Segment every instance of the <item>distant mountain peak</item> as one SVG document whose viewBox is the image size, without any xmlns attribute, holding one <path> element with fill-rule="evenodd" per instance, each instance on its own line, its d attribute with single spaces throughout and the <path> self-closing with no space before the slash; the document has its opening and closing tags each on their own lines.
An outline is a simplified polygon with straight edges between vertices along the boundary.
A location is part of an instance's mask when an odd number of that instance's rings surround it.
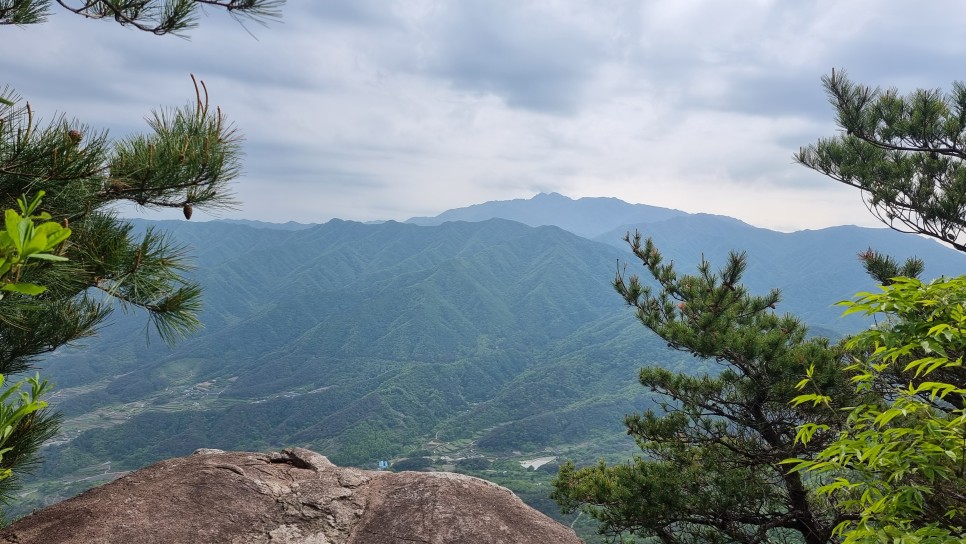
<svg viewBox="0 0 966 544">
<path fill-rule="evenodd" d="M 656 222 L 687 214 L 681 211 L 642 204 L 631 204 L 613 197 L 583 197 L 576 200 L 556 192 L 541 192 L 528 199 L 518 199 L 488 202 L 446 211 L 434 217 L 416 217 L 409 219 L 407 223 L 429 226 L 441 224 L 450 221 L 460 221 L 477 222 L 495 218 L 507 219 L 531 226 L 556 226 L 583 237 L 592 238 L 623 225 Z"/>
<path fill-rule="evenodd" d="M 549 200 L 553 199 L 560 200 L 574 200 L 561 194 L 556 192 L 552 192 L 546 193 L 547 192 L 542 192 L 535 195 L 529 200 Z"/>
</svg>

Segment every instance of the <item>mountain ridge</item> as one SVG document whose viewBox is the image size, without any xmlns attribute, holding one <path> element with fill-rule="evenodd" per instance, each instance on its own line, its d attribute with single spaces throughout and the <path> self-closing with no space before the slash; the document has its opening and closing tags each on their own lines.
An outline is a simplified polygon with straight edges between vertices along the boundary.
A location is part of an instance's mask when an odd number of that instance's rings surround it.
<svg viewBox="0 0 966 544">
<path fill-rule="evenodd" d="M 686 214 L 682 211 L 641 204 L 630 204 L 613 197 L 584 197 L 576 200 L 556 193 L 540 193 L 529 199 L 515 199 L 503 201 L 493 201 L 445 211 L 435 217 L 413 217 L 404 222 L 424 226 L 433 226 L 449 221 L 465 221 L 474 222 L 494 218 L 510 219 L 531 226 L 554 225 L 584 237 L 591 238 L 608 230 L 607 226 L 614 222 L 633 223 L 644 219 L 657 220 Z"/>
<path fill-rule="evenodd" d="M 637 368 L 646 363 L 690 373 L 714 372 L 714 364 L 669 350 L 663 341 L 641 327 L 610 285 L 619 266 L 646 276 L 619 237 L 624 232 L 640 227 L 684 273 L 692 273 L 702 256 L 717 266 L 731 249 L 748 251 L 747 284 L 754 293 L 780 287 L 785 297 L 778 310 L 802 316 L 821 333 L 839 337 L 864 325 L 859 317 L 843 321 L 833 303 L 872 286 L 855 257 L 869 245 L 926 256 L 930 273 L 947 274 L 966 268 L 965 257 L 934 243 L 882 229 L 845 227 L 781 234 L 717 215 L 677 213 L 645 223 L 618 223 L 591 240 L 556 225 L 531 226 L 505 218 L 442 222 L 434 227 L 390 221 L 374 224 L 337 220 L 294 230 L 221 222 L 136 222 L 136 229 L 159 226 L 174 240 L 194 247 L 198 266 L 192 277 L 205 286 L 204 330 L 173 348 L 139 341 L 145 325 L 137 319 L 117 319 L 82 349 L 60 350 L 44 362 L 44 371 L 60 388 L 51 403 L 64 413 L 66 434 L 45 449 L 47 462 L 28 486 L 41 497 L 57 497 L 95 481 L 73 477 L 106 463 L 119 472 L 204 447 L 256 450 L 297 445 L 311 447 L 346 465 L 368 466 L 376 459 L 431 458 L 449 471 L 460 455 L 507 456 L 514 452 L 562 451 L 589 460 L 632 448 L 621 425 L 621 415 L 651 406 L 650 394 L 636 383 Z M 482 474 L 499 479 L 508 467 Z M 527 500 L 547 499 L 535 491 Z"/>
</svg>

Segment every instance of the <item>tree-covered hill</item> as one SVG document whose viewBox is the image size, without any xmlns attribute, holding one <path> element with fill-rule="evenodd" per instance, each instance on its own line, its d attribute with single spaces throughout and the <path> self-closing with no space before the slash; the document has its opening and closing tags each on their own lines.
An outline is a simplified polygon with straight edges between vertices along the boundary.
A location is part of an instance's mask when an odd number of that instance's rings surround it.
<svg viewBox="0 0 966 544">
<path fill-rule="evenodd" d="M 48 461 L 28 486 L 25 508 L 62 497 L 119 472 L 202 447 L 261 450 L 296 445 L 311 447 L 344 464 L 371 466 L 376 460 L 399 458 L 462 444 L 475 456 L 553 450 L 591 458 L 628 448 L 621 416 L 647 406 L 649 394 L 635 382 L 638 367 L 653 363 L 688 372 L 716 371 L 673 351 L 637 323 L 610 286 L 619 262 L 628 258 L 616 232 L 591 240 L 552 226 L 534 227 L 502 219 L 424 226 L 392 222 L 369 224 L 339 221 L 297 229 L 274 229 L 239 223 L 164 222 L 163 229 L 193 250 L 198 262 L 194 277 L 205 286 L 204 331 L 173 348 L 156 341 L 144 346 L 145 328 L 119 319 L 86 345 L 53 354 L 43 365 L 59 389 L 52 404 L 65 415 L 65 435 L 44 450 Z M 890 241 L 887 231 L 849 227 L 788 235 L 753 228 L 737 221 L 702 215 L 676 215 L 642 227 L 683 270 L 696 265 L 702 247 L 713 262 L 729 247 L 749 250 L 749 283 L 757 292 L 780 286 L 787 296 L 778 310 L 802 314 L 821 326 L 819 333 L 842 334 L 858 326 L 838 319 L 834 302 L 871 286 L 854 255 L 869 245 L 920 254 L 940 273 L 953 273 L 965 263 L 959 255 L 925 240 L 903 237 L 904 247 Z"/>
<path fill-rule="evenodd" d="M 551 227 L 534 228 L 503 220 L 425 227 L 395 223 L 371 225 L 338 221 L 299 231 L 256 229 L 243 225 L 178 223 L 164 225 L 175 237 L 197 248 L 197 279 L 206 286 L 205 331 L 174 348 L 130 340 L 145 333 L 122 322 L 106 328 L 102 338 L 49 359 L 47 369 L 61 390 L 53 402 L 67 416 L 65 442 L 49 447 L 41 478 L 68 478 L 80 468 L 111 462 L 113 469 L 129 469 L 160 458 L 188 453 L 196 448 L 261 449 L 297 444 L 312 446 L 342 463 L 366 465 L 419 448 L 427 438 L 484 439 L 495 450 L 566 443 L 604 432 L 620 436 L 620 422 L 614 410 L 630 411 L 644 394 L 632 385 L 641 353 L 654 349 L 613 295 L 609 280 L 621 251 Z M 581 336 L 600 338 L 600 351 L 586 345 Z M 600 357 L 606 348 L 621 358 Z"/>
</svg>

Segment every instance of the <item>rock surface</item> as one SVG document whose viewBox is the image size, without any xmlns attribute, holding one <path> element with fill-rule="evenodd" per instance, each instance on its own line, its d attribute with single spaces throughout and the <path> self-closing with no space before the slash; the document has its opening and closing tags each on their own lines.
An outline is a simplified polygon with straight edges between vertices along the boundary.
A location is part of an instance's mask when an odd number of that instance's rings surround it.
<svg viewBox="0 0 966 544">
<path fill-rule="evenodd" d="M 272 544 L 557 543 L 566 544 L 581 542 L 572 531 L 531 508 L 505 488 L 479 479 L 451 473 L 377 472 L 337 467 L 320 454 L 299 448 L 268 454 L 199 450 L 194 455 L 163 461 L 33 514 L 0 531 L 0 543 L 39 544 L 116 544 L 181 543 Z"/>
</svg>

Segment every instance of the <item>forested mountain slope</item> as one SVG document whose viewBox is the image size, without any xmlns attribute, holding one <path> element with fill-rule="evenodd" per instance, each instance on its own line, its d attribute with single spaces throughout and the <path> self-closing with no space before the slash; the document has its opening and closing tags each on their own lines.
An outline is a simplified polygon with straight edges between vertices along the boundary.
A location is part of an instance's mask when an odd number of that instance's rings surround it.
<svg viewBox="0 0 966 544">
<path fill-rule="evenodd" d="M 389 222 L 373 226 L 339 221 L 299 231 L 255 229 L 243 225 L 178 223 L 161 225 L 174 237 L 197 248 L 197 279 L 206 286 L 205 330 L 173 348 L 154 342 L 145 348 L 143 325 L 121 318 L 85 347 L 54 355 L 44 369 L 61 389 L 53 404 L 67 416 L 68 437 L 47 449 L 41 479 L 66 478 L 80 468 L 110 462 L 113 469 L 127 469 L 198 448 L 263 449 L 295 444 L 311 446 L 341 462 L 365 465 L 418 448 L 428 437 L 482 439 L 494 450 L 546 446 L 605 433 L 620 436 L 620 414 L 639 406 L 644 392 L 634 385 L 636 369 L 648 354 L 665 359 L 662 344 L 641 333 L 609 287 L 614 264 L 623 252 L 552 227 L 533 228 L 503 220 L 426 227 Z M 598 350 L 580 337 L 597 338 Z M 553 412 L 566 418 L 538 419 Z"/>
<path fill-rule="evenodd" d="M 624 414 L 648 406 L 647 392 L 635 382 L 638 367 L 653 363 L 691 372 L 716 371 L 713 364 L 672 352 L 637 323 L 609 286 L 619 263 L 630 257 L 619 239 L 626 226 L 591 240 L 552 226 L 534 227 L 502 219 L 423 226 L 393 222 L 371 224 L 337 221 L 305 228 L 275 229 L 236 223 L 138 222 L 138 229 L 154 225 L 194 249 L 197 279 L 205 286 L 204 331 L 171 348 L 156 340 L 146 346 L 144 322 L 118 313 L 115 321 L 83 346 L 55 353 L 44 364 L 44 371 L 59 387 L 52 405 L 66 416 L 65 435 L 45 450 L 47 462 L 28 486 L 28 500 L 61 498 L 114 473 L 204 447 L 263 450 L 296 445 L 313 448 L 339 463 L 370 466 L 377 461 L 437 450 L 441 443 L 460 443 L 477 454 L 564 448 L 594 457 L 626 441 L 621 425 Z M 931 242 L 876 229 L 841 228 L 789 234 L 756 229 L 733 219 L 668 212 L 671 216 L 640 225 L 683 270 L 691 270 L 703 254 L 715 263 L 732 247 L 749 251 L 748 282 L 757 292 L 780 286 L 786 298 L 779 310 L 803 315 L 824 334 L 841 335 L 861 324 L 838 319 L 836 301 L 871 286 L 854 255 L 869 246 L 901 254 L 917 253 L 928 261 L 932 275 L 966 270 L 962 256 Z"/>
</svg>

